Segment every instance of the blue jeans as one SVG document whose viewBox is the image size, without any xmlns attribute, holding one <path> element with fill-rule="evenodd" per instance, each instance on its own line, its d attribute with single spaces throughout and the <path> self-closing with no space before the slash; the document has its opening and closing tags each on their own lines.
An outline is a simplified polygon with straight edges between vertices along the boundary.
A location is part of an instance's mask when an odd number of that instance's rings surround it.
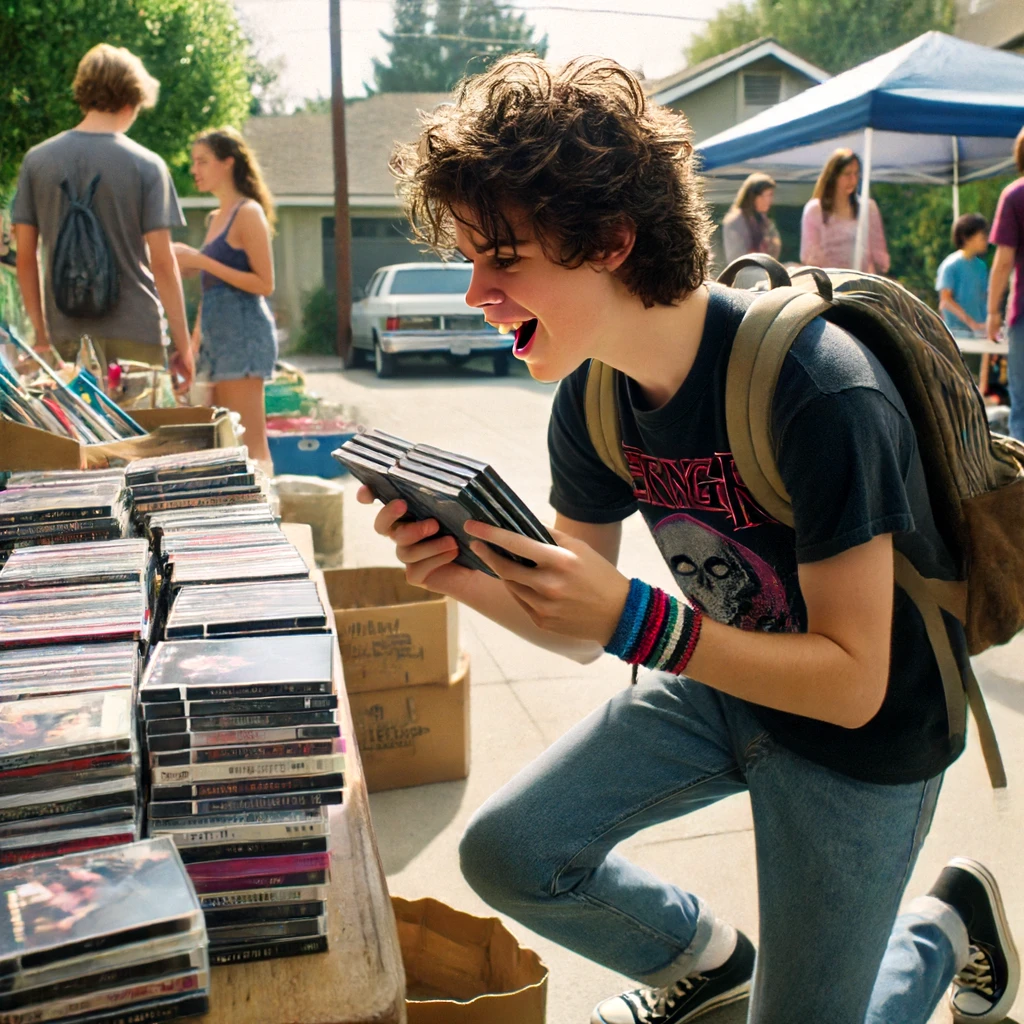
<svg viewBox="0 0 1024 1024">
<path fill-rule="evenodd" d="M 1011 405 L 1009 423 L 1009 433 L 1013 437 L 1024 442 L 1024 317 L 1007 329 L 1007 336 L 1009 344 L 1008 365 L 1008 387 Z"/>
<path fill-rule="evenodd" d="M 777 744 L 744 703 L 682 677 L 650 673 L 577 725 L 483 805 L 470 822 L 460 848 L 463 873 L 486 902 L 535 931 L 595 961 L 650 985 L 665 985 L 690 972 L 711 937 L 714 917 L 700 898 L 656 878 L 613 851 L 622 840 L 647 827 L 679 817 L 740 791 L 748 790 L 753 811 L 760 899 L 759 948 L 748 1020 L 761 1024 L 824 1021 L 834 1024 L 924 1024 L 967 955 L 966 931 L 953 910 L 927 896 L 897 920 L 898 905 L 932 818 L 941 779 L 895 787 L 863 783 L 814 764 Z"/>
</svg>

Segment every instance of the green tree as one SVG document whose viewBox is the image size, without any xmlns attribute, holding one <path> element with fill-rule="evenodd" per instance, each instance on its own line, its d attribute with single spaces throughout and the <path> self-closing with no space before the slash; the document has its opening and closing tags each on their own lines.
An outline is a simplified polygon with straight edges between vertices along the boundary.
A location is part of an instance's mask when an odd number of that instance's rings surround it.
<svg viewBox="0 0 1024 1024">
<path fill-rule="evenodd" d="M 502 55 L 522 50 L 533 51 L 543 58 L 547 51 L 547 36 L 534 41 L 534 31 L 522 13 L 516 13 L 496 0 L 394 0 L 394 30 L 380 33 L 391 47 L 386 61 L 374 59 L 374 83 L 366 85 L 368 92 L 447 92 L 463 77 L 481 71 Z"/>
<path fill-rule="evenodd" d="M 142 59 L 148 71 L 162 83 L 157 108 L 143 113 L 130 133 L 135 140 L 159 153 L 168 163 L 179 187 L 188 188 L 189 139 L 198 131 L 211 126 L 243 123 L 250 107 L 249 47 L 229 0 L 0 0 L 0 158 L 0 195 L 11 191 L 22 158 L 29 147 L 75 124 L 81 118 L 70 91 L 77 63 L 88 49 L 101 41 L 129 48 Z"/>
<path fill-rule="evenodd" d="M 710 21 L 704 30 L 693 37 L 685 52 L 689 62 L 694 64 L 762 36 L 772 36 L 794 53 L 834 74 L 846 70 L 896 47 L 929 30 L 952 31 L 955 19 L 955 0 L 831 0 L 827 3 L 817 0 L 738 0 L 724 8 Z"/>
</svg>

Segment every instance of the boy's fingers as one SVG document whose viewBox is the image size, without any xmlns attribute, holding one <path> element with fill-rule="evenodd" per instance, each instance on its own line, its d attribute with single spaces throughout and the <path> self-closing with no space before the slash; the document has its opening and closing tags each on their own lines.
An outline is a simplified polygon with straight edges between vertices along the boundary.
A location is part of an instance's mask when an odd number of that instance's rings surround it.
<svg viewBox="0 0 1024 1024">
<path fill-rule="evenodd" d="M 394 524 L 389 534 L 396 544 L 405 547 L 413 545 L 433 536 L 439 532 L 439 526 L 436 520 L 429 519 L 415 522 L 398 522 Z"/>
<path fill-rule="evenodd" d="M 385 505 L 376 516 L 374 523 L 374 531 L 383 536 L 389 536 L 392 528 L 397 520 L 401 518 L 407 511 L 407 506 L 404 501 L 396 500 Z"/>
<path fill-rule="evenodd" d="M 470 545 L 471 550 L 503 580 L 513 581 L 529 587 L 530 573 L 537 572 L 501 555 L 488 545 L 479 541 L 473 541 Z"/>
<path fill-rule="evenodd" d="M 551 545 L 541 543 L 514 532 L 502 529 L 477 521 L 470 520 L 465 523 L 465 532 L 470 536 L 491 544 L 497 545 L 514 554 L 528 558 L 540 565 L 548 562 L 552 553 L 556 549 Z"/>
<path fill-rule="evenodd" d="M 356 497 L 359 502 L 367 505 L 371 504 L 377 499 L 368 486 L 364 484 L 358 488 Z"/>
<path fill-rule="evenodd" d="M 424 586 L 431 573 L 453 561 L 458 552 L 457 548 L 434 556 L 423 561 L 410 564 L 406 566 L 406 578 L 409 583 L 419 586 Z"/>
<path fill-rule="evenodd" d="M 396 550 L 398 558 L 407 565 L 417 564 L 442 553 L 447 554 L 457 554 L 458 546 L 453 537 L 444 536 L 431 540 L 419 541 L 410 545 L 400 545 Z"/>
</svg>

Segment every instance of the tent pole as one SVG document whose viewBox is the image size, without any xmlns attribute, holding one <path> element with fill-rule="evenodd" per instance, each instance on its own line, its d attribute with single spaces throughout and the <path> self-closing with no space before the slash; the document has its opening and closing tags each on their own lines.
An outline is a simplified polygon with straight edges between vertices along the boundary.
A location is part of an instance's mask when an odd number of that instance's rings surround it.
<svg viewBox="0 0 1024 1024">
<path fill-rule="evenodd" d="M 960 200 L 959 187 L 960 183 L 959 168 L 959 148 L 958 137 L 954 135 L 952 138 L 953 154 L 953 191 L 952 198 L 953 218 L 954 224 L 960 215 Z"/>
<path fill-rule="evenodd" d="M 864 139 L 861 172 L 861 182 L 860 205 L 857 227 L 853 265 L 854 269 L 861 270 L 865 269 L 867 261 L 865 257 L 868 249 L 869 229 L 870 185 L 871 181 L 873 130 L 870 126 L 864 129 Z"/>
</svg>

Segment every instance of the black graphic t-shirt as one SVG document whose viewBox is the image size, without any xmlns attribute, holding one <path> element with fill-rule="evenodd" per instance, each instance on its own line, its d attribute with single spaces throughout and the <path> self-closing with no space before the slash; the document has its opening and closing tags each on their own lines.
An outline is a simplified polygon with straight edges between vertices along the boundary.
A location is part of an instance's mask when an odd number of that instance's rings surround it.
<svg viewBox="0 0 1024 1024">
<path fill-rule="evenodd" d="M 659 409 L 648 408 L 638 387 L 622 374 L 618 381 L 623 450 L 634 477 L 632 488 L 601 462 L 589 439 L 584 412 L 586 363 L 560 384 L 549 427 L 553 507 L 568 518 L 591 523 L 615 523 L 640 509 L 684 595 L 707 615 L 723 623 L 749 630 L 806 631 L 806 610 L 798 583 L 797 564 L 827 559 L 882 534 L 894 534 L 894 543 L 925 576 L 954 579 L 955 566 L 934 524 L 915 434 L 900 395 L 876 359 L 853 337 L 819 318 L 800 334 L 783 366 L 771 413 L 778 465 L 793 504 L 795 530 L 779 523 L 761 509 L 741 480 L 730 452 L 725 416 L 726 371 L 733 337 L 751 296 L 712 284 L 704 331 L 693 368 L 676 394 Z M 867 725 L 854 730 L 753 704 L 753 711 L 780 742 L 813 761 L 861 780 L 893 784 L 924 780 L 942 771 L 960 754 L 964 743 L 949 738 L 943 687 L 921 616 L 899 587 L 895 588 L 889 687 L 882 708 Z M 966 644 L 958 622 L 946 620 L 956 654 L 966 664 Z"/>
</svg>

